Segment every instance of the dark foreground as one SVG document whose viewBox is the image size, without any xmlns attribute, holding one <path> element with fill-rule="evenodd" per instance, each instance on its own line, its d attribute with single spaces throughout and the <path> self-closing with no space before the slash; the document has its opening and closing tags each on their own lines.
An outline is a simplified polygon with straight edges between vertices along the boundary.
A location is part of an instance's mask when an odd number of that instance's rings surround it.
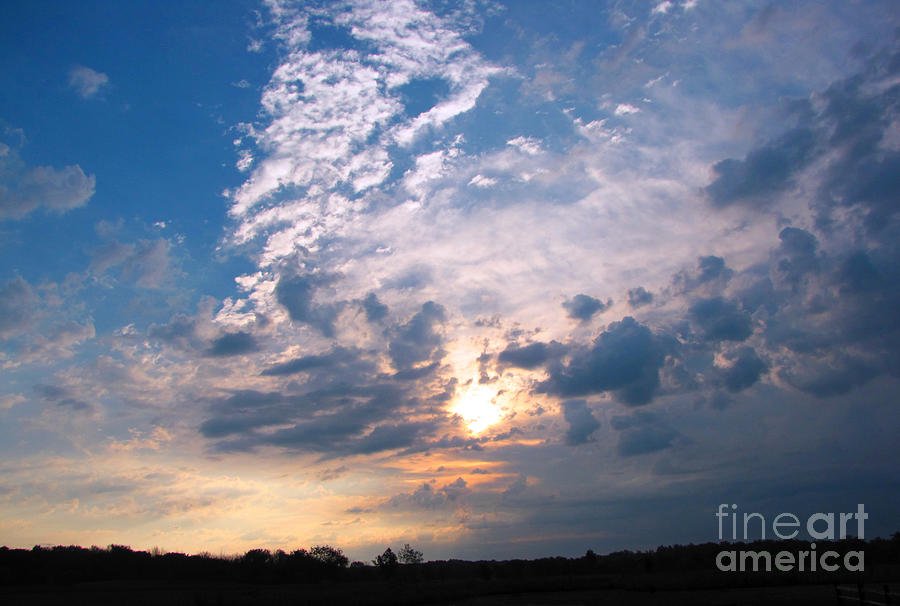
<svg viewBox="0 0 900 606">
<path fill-rule="evenodd" d="M 388 549 L 371 564 L 348 561 L 339 548 L 321 546 L 289 552 L 254 549 L 241 556 L 222 557 L 134 551 L 124 546 L 82 548 L 77 546 L 37 547 L 30 550 L 0 548 L 0 605 L 40 605 L 215 606 L 286 605 L 297 606 L 407 606 L 431 604 L 436 606 L 553 605 L 699 606 L 860 604 L 859 600 L 838 601 L 837 588 L 856 595 L 860 586 L 871 592 L 862 604 L 900 604 L 900 532 L 889 539 L 820 542 L 820 550 L 830 549 L 841 556 L 865 552 L 865 570 L 838 567 L 833 571 L 721 571 L 717 565 L 719 551 L 736 549 L 772 553 L 807 549 L 807 544 L 797 541 L 662 546 L 647 552 L 624 551 L 598 556 L 589 550 L 583 557 L 474 562 L 455 560 L 400 564 Z"/>
<path fill-rule="evenodd" d="M 574 588 L 570 589 L 554 588 L 543 590 L 537 587 L 503 593 L 508 587 L 488 582 L 469 584 L 427 583 L 399 586 L 389 582 L 351 586 L 329 585 L 273 585 L 267 586 L 237 585 L 215 586 L 161 583 L 112 582 L 79 584 L 67 587 L 25 586 L 0 589 L 0 603 L 14 605 L 77 605 L 180 606 L 319 605 L 338 606 L 344 604 L 371 606 L 430 604 L 436 606 L 504 606 L 521 605 L 544 606 L 585 606 L 589 605 L 630 606 L 716 606 L 783 605 L 797 606 L 839 604 L 833 585 L 807 585 L 756 587 L 723 587 L 703 589 Z M 900 583 L 888 583 L 891 596 L 900 596 Z M 886 584 L 869 583 L 864 586 L 880 593 Z"/>
</svg>

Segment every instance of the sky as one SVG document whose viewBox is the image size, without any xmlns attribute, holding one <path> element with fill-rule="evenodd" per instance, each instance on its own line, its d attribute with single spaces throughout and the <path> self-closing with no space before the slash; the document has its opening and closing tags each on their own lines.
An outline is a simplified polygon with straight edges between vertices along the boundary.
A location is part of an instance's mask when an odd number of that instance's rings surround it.
<svg viewBox="0 0 900 606">
<path fill-rule="evenodd" d="M 900 15 L 894 1 L 766 2 L 695 0 L 636 2 L 553 1 L 155 2 L 11 0 L 0 9 L 0 434 L 0 545 L 119 544 L 192 553 L 336 545 L 359 561 L 409 542 L 431 559 L 531 558 L 718 541 L 717 508 L 722 502 L 765 515 L 867 511 L 866 538 L 900 531 L 900 95 Z"/>
</svg>

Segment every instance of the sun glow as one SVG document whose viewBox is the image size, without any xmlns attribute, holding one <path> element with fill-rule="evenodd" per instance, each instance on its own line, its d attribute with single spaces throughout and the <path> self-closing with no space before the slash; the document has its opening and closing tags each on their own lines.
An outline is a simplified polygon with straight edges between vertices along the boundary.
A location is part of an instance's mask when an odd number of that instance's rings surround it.
<svg viewBox="0 0 900 606">
<path fill-rule="evenodd" d="M 468 430 L 473 433 L 479 433 L 498 422 L 502 416 L 501 408 L 495 401 L 497 394 L 496 390 L 480 384 L 473 380 L 468 386 L 464 387 L 462 391 L 458 396 L 455 404 L 451 407 L 451 412 L 460 415 L 466 422 Z"/>
</svg>

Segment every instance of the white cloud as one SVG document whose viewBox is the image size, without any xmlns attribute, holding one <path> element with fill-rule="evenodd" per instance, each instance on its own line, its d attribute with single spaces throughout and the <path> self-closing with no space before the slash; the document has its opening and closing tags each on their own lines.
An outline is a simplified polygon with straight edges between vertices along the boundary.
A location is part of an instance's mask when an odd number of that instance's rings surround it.
<svg viewBox="0 0 900 606">
<path fill-rule="evenodd" d="M 507 141 L 507 145 L 515 147 L 528 154 L 533 155 L 540 153 L 541 149 L 540 141 L 537 138 L 520 136 Z"/>
<path fill-rule="evenodd" d="M 338 300 L 361 299 L 374 289 L 388 306 L 409 309 L 415 304 L 390 285 L 406 284 L 410 276 L 429 276 L 418 284 L 418 298 L 433 298 L 464 317 L 495 314 L 514 316 L 517 322 L 543 326 L 547 334 L 562 338 L 572 329 L 559 308 L 561 301 L 597 283 L 604 286 L 595 296 L 623 300 L 628 289 L 640 284 L 654 290 L 664 288 L 672 273 L 711 249 L 725 250 L 731 218 L 709 219 L 703 227 L 690 218 L 705 202 L 697 193 L 709 164 L 686 159 L 685 150 L 645 147 L 625 137 L 629 130 L 571 117 L 573 128 L 587 140 L 555 154 L 540 137 L 522 134 L 508 139 L 505 146 L 475 155 L 463 154 L 464 141 L 472 132 L 432 132 L 399 181 L 388 181 L 393 161 L 388 151 L 394 145 L 407 143 L 420 124 L 404 118 L 401 102 L 390 94 L 391 88 L 422 76 L 440 76 L 456 87 L 480 91 L 484 85 L 460 72 L 480 70 L 482 79 L 497 72 L 433 16 L 406 6 L 407 13 L 383 3 L 358 3 L 334 19 L 380 50 L 373 56 L 353 51 L 306 52 L 303 42 L 288 55 L 264 90 L 263 105 L 272 121 L 250 132 L 258 147 L 253 173 L 233 195 L 234 241 L 246 243 L 260 237 L 259 272 L 238 278 L 251 303 L 232 302 L 233 314 L 246 318 L 252 310 L 285 318 L 273 295 L 283 261 L 299 255 L 313 266 L 340 274 L 328 295 Z M 621 117 L 642 109 L 622 102 L 614 110 Z M 461 325 L 453 336 L 461 343 L 476 333 Z M 448 130 L 453 113 L 435 113 Z M 733 238 L 727 246 L 745 247 L 744 238 Z M 306 23 L 291 12 L 291 28 Z M 641 174 L 644 166 L 656 166 L 654 175 Z M 625 313 L 625 306 L 613 306 L 614 313 Z M 554 284 L 552 295 L 540 285 Z M 502 181 L 511 187 L 493 188 Z"/>
<path fill-rule="evenodd" d="M 618 104 L 614 112 L 618 116 L 627 115 L 640 112 L 640 108 L 629 104 Z"/>
<path fill-rule="evenodd" d="M 404 184 L 409 191 L 421 199 L 428 190 L 426 186 L 429 181 L 434 181 L 439 179 L 445 174 L 449 158 L 449 154 L 443 150 L 439 150 L 431 153 L 424 154 L 416 158 L 415 167 L 406 173 L 404 180 Z"/>
<path fill-rule="evenodd" d="M 68 82 L 70 87 L 80 96 L 85 99 L 96 96 L 102 89 L 108 85 L 109 79 L 105 73 L 99 72 L 84 66 L 75 66 L 70 70 Z"/>
<path fill-rule="evenodd" d="M 244 172 L 248 170 L 252 165 L 253 161 L 253 157 L 252 152 L 246 149 L 240 149 L 239 152 L 239 158 L 235 165 L 239 171 Z"/>
<path fill-rule="evenodd" d="M 446 27 L 437 16 L 421 10 L 411 2 L 356 2 L 333 16 L 335 23 L 347 27 L 355 38 L 369 42 L 376 51 L 367 53 L 351 50 L 307 51 L 306 44 L 311 39 L 306 16 L 291 3 L 271 2 L 272 16 L 279 22 L 277 35 L 289 52 L 264 89 L 261 105 L 271 121 L 262 128 L 252 128 L 243 142 L 254 141 L 259 153 L 240 150 L 239 169 L 248 170 L 254 161 L 252 173 L 243 185 L 230 193 L 233 203 L 229 213 L 237 222 L 232 241 L 243 244 L 266 234 L 260 266 L 264 269 L 301 250 L 318 251 L 320 240 L 340 238 L 352 229 L 360 212 L 370 206 L 364 199 L 350 200 L 341 191 L 349 186 L 357 195 L 383 186 L 395 165 L 388 148 L 392 145 L 406 146 L 472 108 L 497 68 L 488 64 L 456 33 Z M 419 78 L 442 77 L 449 85 L 449 93 L 431 108 L 413 118 L 406 116 L 397 87 Z M 458 154 L 456 142 L 446 149 L 420 155 L 404 178 L 405 186 L 415 195 L 425 191 L 424 184 L 439 178 L 445 164 Z"/>
<path fill-rule="evenodd" d="M 652 9 L 651 14 L 665 14 L 673 7 L 673 3 L 669 0 L 664 0 L 660 2 Z"/>
<path fill-rule="evenodd" d="M 467 183 L 472 186 L 483 188 L 489 188 L 497 184 L 497 179 L 485 176 L 481 174 L 477 174 Z"/>
</svg>

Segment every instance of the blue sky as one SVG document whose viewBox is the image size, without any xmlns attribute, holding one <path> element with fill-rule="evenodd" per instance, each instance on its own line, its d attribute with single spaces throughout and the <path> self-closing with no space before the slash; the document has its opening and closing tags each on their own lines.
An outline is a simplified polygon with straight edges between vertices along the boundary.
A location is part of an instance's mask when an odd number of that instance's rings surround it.
<svg viewBox="0 0 900 606">
<path fill-rule="evenodd" d="M 529 557 L 714 540 L 719 502 L 762 513 L 869 510 L 869 532 L 884 535 L 900 528 L 895 447 L 900 360 L 898 215 L 900 50 L 897 12 L 890 2 L 395 2 L 300 3 L 274 1 L 217 3 L 9 2 L 2 9 L 0 82 L 0 544 L 117 543 L 195 552 L 337 544 L 356 559 L 369 559 L 387 545 L 416 544 L 430 557 Z"/>
</svg>

